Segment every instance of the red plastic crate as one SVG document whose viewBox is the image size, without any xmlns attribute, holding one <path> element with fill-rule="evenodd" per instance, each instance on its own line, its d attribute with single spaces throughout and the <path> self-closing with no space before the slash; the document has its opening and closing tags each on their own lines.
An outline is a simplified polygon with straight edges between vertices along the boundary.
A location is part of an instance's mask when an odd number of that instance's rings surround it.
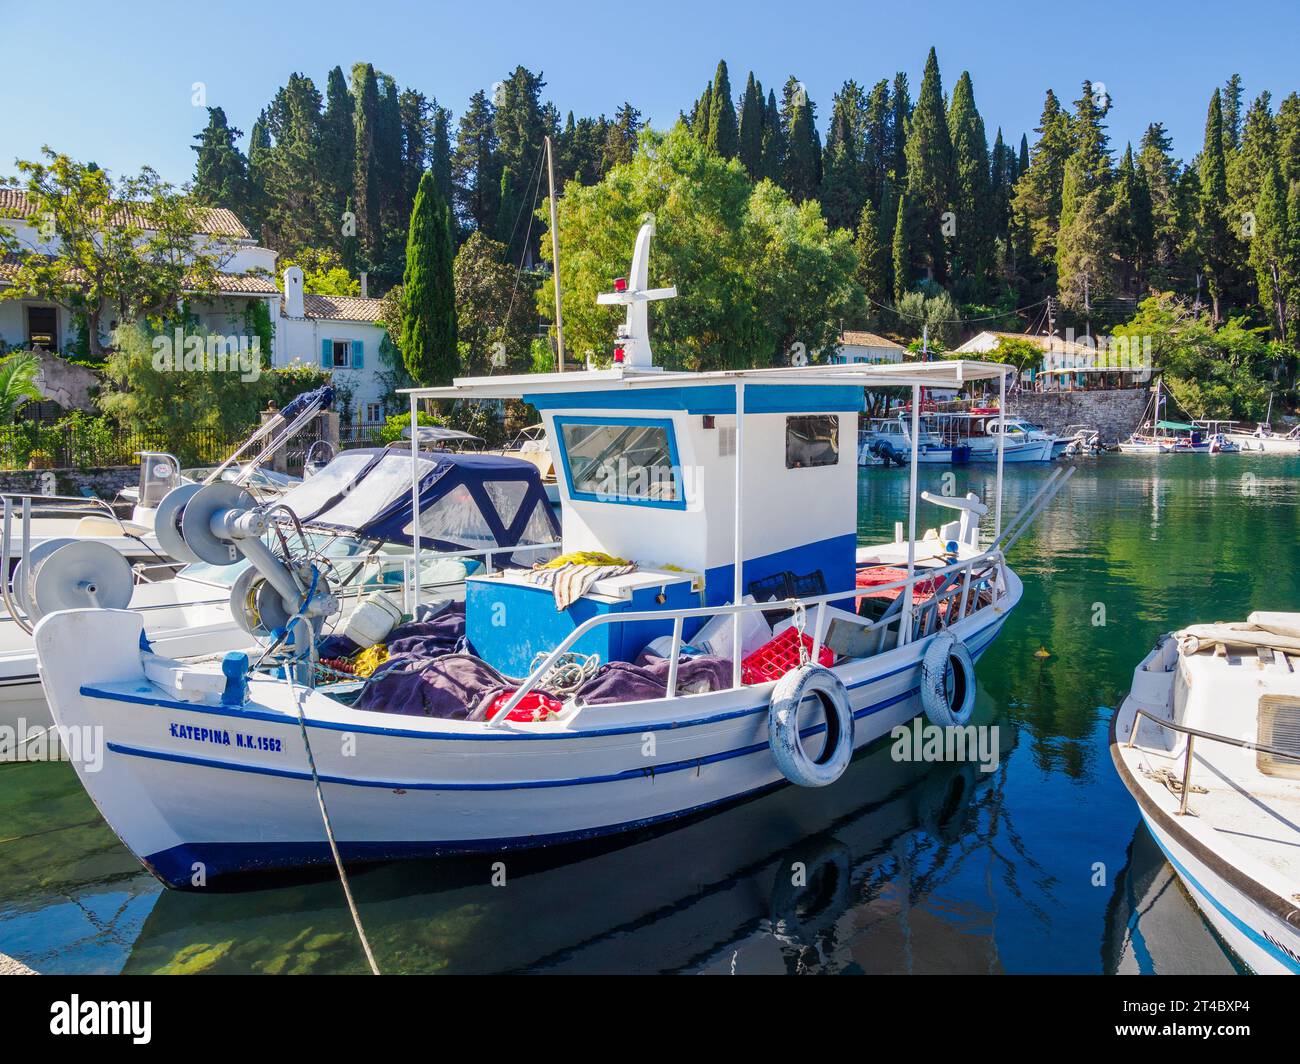
<svg viewBox="0 0 1300 1064">
<path fill-rule="evenodd" d="M 791 626 L 742 660 L 742 679 L 745 684 L 759 684 L 776 680 L 792 669 L 798 667 L 800 659 L 797 629 Z M 823 645 L 818 654 L 818 664 L 828 667 L 834 663 L 834 653 Z M 810 661 L 812 656 L 813 640 L 807 633 L 801 637 Z"/>
</svg>

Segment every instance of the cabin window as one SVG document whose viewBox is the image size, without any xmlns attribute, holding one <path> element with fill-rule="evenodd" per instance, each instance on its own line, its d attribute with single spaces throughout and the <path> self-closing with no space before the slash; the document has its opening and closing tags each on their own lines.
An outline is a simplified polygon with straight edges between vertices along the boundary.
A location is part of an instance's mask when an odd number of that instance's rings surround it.
<svg viewBox="0 0 1300 1064">
<path fill-rule="evenodd" d="M 685 507 L 673 425 L 670 420 L 585 418 L 556 418 L 562 460 L 571 496 L 582 500 L 678 508 Z"/>
<path fill-rule="evenodd" d="M 786 438 L 786 469 L 834 465 L 838 463 L 839 457 L 838 435 L 839 419 L 837 415 L 802 415 L 787 417 Z"/>
</svg>

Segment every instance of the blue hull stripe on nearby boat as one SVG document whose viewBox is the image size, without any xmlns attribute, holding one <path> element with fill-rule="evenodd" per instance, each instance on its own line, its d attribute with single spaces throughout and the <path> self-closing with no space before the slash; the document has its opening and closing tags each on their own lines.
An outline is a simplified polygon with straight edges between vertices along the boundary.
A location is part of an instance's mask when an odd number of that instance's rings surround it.
<svg viewBox="0 0 1300 1064">
<path fill-rule="evenodd" d="M 1193 876 L 1187 868 L 1174 857 L 1152 828 L 1151 835 L 1177 873 L 1203 897 L 1247 939 L 1277 961 L 1293 974 L 1300 974 L 1300 963 L 1243 921 L 1222 903 Z"/>
<path fill-rule="evenodd" d="M 435 732 L 384 727 L 308 718 L 307 723 L 310 728 L 394 737 L 446 741 L 527 741 L 576 739 L 662 731 L 674 731 L 766 712 L 769 706 L 761 705 L 721 713 L 712 716 L 654 724 L 620 726 L 562 733 L 508 733 L 486 732 L 480 734 Z M 211 706 L 150 694 L 134 694 L 83 684 L 78 693 L 87 697 L 131 704 L 227 717 L 239 720 L 256 720 L 280 724 L 297 724 L 296 718 L 272 712 L 225 706 Z M 848 690 L 854 690 L 921 667 L 918 660 L 899 668 L 846 685 Z M 973 655 L 981 652 L 992 639 L 988 640 L 977 650 L 972 644 L 977 638 L 1003 622 L 1000 618 L 970 634 L 967 644 Z"/>
</svg>

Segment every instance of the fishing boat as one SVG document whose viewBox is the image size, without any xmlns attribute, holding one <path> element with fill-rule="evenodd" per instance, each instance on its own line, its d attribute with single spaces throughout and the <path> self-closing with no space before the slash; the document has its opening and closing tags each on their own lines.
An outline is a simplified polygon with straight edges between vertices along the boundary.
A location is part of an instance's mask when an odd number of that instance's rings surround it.
<svg viewBox="0 0 1300 1064">
<path fill-rule="evenodd" d="M 0 616 L 0 760 L 46 760 L 62 751 L 39 676 L 32 632 L 41 618 L 59 610 L 91 605 L 131 610 L 132 623 L 157 656 L 181 660 L 246 650 L 258 656 L 280 622 L 273 601 L 248 557 L 231 558 L 227 549 L 215 551 L 209 541 L 193 547 L 175 527 L 181 502 L 201 492 L 206 485 L 184 485 L 160 504 L 158 515 L 161 549 L 186 564 L 174 578 L 163 581 L 133 580 L 128 563 L 103 543 L 71 542 L 50 551 L 34 551 L 0 589 L 7 612 Z M 405 484 L 410 462 L 409 444 L 386 447 L 344 450 L 323 470 L 266 507 L 285 517 L 285 527 L 267 538 L 266 549 L 286 550 L 290 536 L 297 554 L 311 558 L 337 608 L 322 630 L 343 632 L 372 593 L 392 601 L 394 617 L 413 614 L 421 600 L 411 598 L 404 574 L 413 560 L 400 528 L 412 511 Z M 423 507 L 438 544 L 421 557 L 422 585 L 430 597 L 462 596 L 465 577 L 498 555 L 552 552 L 559 532 L 534 466 L 511 459 L 474 455 L 431 454 L 421 491 Z M 207 494 L 257 505 L 245 489 L 219 479 Z"/>
<path fill-rule="evenodd" d="M 1243 962 L 1258 973 L 1300 973 L 1300 681 L 1293 664 L 1300 651 L 1300 614 L 1257 612 L 1244 623 L 1199 624 L 1162 638 L 1135 670 L 1132 690 L 1111 722 L 1110 748 L 1114 765 L 1157 843 L 1206 919 Z"/>
<path fill-rule="evenodd" d="M 856 463 L 841 439 L 854 439 L 865 386 L 910 386 L 915 430 L 921 389 L 996 379 L 1004 391 L 1006 367 L 986 362 L 863 364 L 691 373 L 656 368 L 649 343 L 648 303 L 677 293 L 647 285 L 652 224 L 639 232 L 629 278 L 599 301 L 627 308 L 610 369 L 459 379 L 449 387 L 411 390 L 412 421 L 422 402 L 526 397 L 542 415 L 560 474 L 563 555 L 541 568 L 474 573 L 467 579 L 460 632 L 468 651 L 399 657 L 364 681 L 316 682 L 322 616 L 328 612 L 310 558 L 267 558 L 257 532 L 273 515 L 207 486 L 174 509 L 180 532 L 214 558 L 243 556 L 280 595 L 286 656 L 280 676 L 252 676 L 239 656 L 207 670 L 172 662 L 140 644 L 141 618 L 125 610 L 73 609 L 42 617 L 35 634 L 40 667 L 55 720 L 69 734 L 101 728 L 107 748 L 97 771 L 74 759 L 82 783 L 126 846 L 169 887 L 192 888 L 238 872 L 474 851 L 496 852 L 592 838 L 673 821 L 784 785 L 831 786 L 856 752 L 921 712 L 949 727 L 968 724 L 976 701 L 974 662 L 997 636 L 1023 591 L 1004 554 L 1073 472 L 1058 469 L 1009 523 L 1002 520 L 1000 461 L 994 499 L 921 495 L 913 451 L 906 535 L 860 547 Z M 419 594 L 421 553 L 436 546 L 419 486 L 430 478 L 423 459 L 411 452 L 411 508 L 384 529 L 411 537 L 413 595 Z M 922 500 L 953 518 L 923 534 L 917 523 Z M 454 611 L 434 618 L 456 633 Z"/>
</svg>

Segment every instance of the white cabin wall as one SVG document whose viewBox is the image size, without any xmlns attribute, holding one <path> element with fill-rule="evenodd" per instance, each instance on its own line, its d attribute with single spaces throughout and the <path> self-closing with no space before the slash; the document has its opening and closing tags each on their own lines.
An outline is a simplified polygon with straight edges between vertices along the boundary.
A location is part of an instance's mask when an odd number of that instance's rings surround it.
<svg viewBox="0 0 1300 1064">
<path fill-rule="evenodd" d="M 549 440 L 558 441 L 554 417 L 653 417 L 673 420 L 687 491 L 687 510 L 570 499 L 558 443 L 552 443 L 563 507 L 563 551 L 599 550 L 644 563 L 669 563 L 700 573 L 730 565 L 734 558 L 734 456 L 719 454 L 723 430 L 735 427 L 735 415 L 715 415 L 715 428 L 704 429 L 703 415 L 674 411 L 604 409 L 542 412 Z M 748 414 L 745 428 L 745 479 L 744 556 L 749 559 L 768 556 L 836 537 L 857 533 L 856 411 L 836 413 L 839 420 L 840 461 L 833 466 L 792 469 L 785 468 L 785 425 L 786 413 Z"/>
</svg>

